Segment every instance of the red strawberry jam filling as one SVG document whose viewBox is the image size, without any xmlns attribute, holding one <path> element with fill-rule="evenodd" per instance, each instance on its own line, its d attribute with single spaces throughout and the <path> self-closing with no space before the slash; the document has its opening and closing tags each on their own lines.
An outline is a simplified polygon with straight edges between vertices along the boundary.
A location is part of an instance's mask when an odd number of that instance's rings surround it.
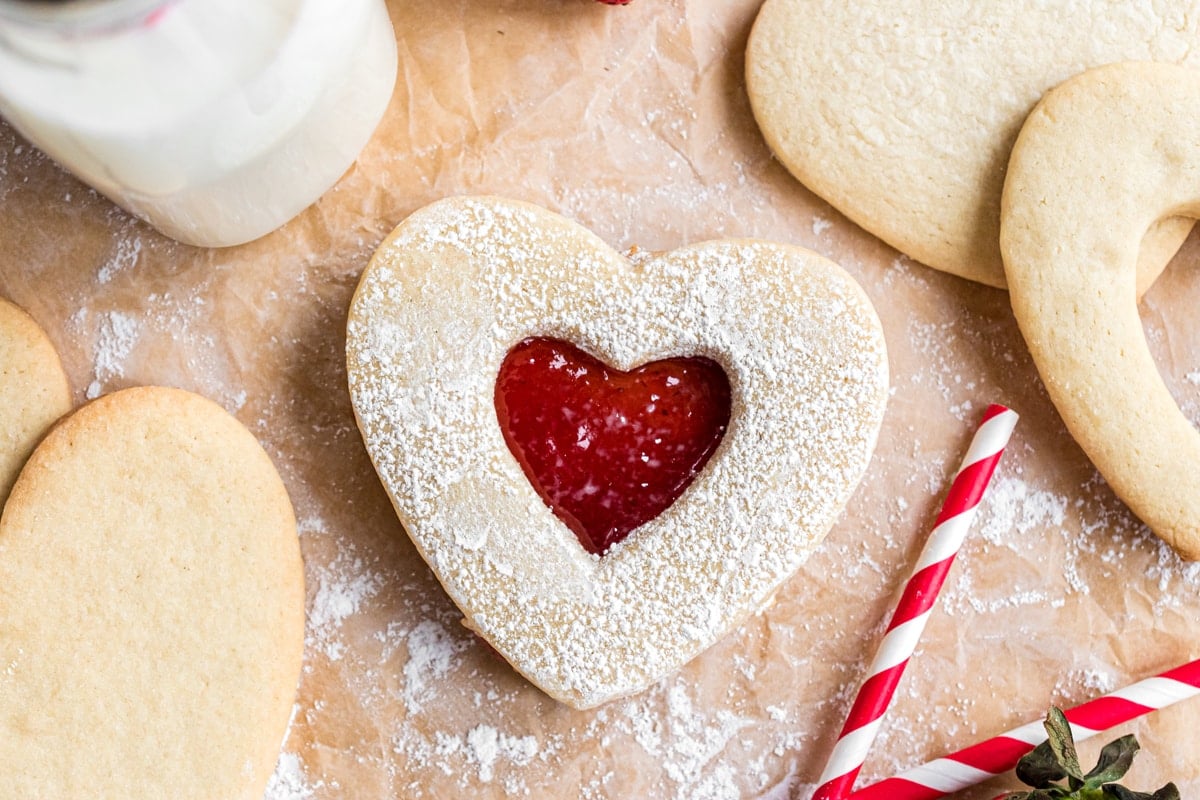
<svg viewBox="0 0 1200 800">
<path fill-rule="evenodd" d="M 590 553 L 602 554 L 636 528 L 658 516 L 684 492 L 716 449 L 728 426 L 731 404 L 730 384 L 722 367 L 706 357 L 684 357 L 651 362 L 628 372 L 616 370 L 569 343 L 549 338 L 529 338 L 514 346 L 502 363 L 496 383 L 495 406 L 505 440 L 540 496 Z"/>
</svg>

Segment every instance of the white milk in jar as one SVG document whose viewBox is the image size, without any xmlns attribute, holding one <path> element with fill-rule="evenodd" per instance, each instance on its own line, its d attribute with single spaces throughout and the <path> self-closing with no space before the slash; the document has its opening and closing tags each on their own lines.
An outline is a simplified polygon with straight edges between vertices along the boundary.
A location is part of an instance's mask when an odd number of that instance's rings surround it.
<svg viewBox="0 0 1200 800">
<path fill-rule="evenodd" d="M 395 39 L 383 0 L 0 0 L 0 113 L 28 139 L 97 190 L 175 239 L 200 246 L 228 246 L 259 238 L 296 215 L 333 184 L 352 163 L 378 123 L 392 94 L 397 66 Z"/>
</svg>

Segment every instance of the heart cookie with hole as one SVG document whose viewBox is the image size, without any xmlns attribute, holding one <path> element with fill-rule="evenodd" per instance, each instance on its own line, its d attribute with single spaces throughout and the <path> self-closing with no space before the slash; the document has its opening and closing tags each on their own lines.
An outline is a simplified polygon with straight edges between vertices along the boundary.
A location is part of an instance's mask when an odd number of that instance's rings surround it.
<svg viewBox="0 0 1200 800">
<path fill-rule="evenodd" d="M 1171 396 L 1148 347 L 1138 309 L 1136 263 L 1139 238 L 1154 221 L 1168 214 L 1200 215 L 1200 71 L 1162 64 L 1131 62 L 1108 65 L 1076 75 L 1047 94 L 1028 118 L 1014 149 L 1005 186 L 1001 237 L 1014 314 L 1050 396 L 1072 434 L 1114 490 L 1144 522 L 1187 560 L 1200 560 L 1200 433 Z"/>
<path fill-rule="evenodd" d="M 1009 154 L 1024 119 L 1045 91 L 1086 68 L 1129 59 L 1200 65 L 1200 5 L 1195 2 L 1113 2 L 1105 0 L 1074 2 L 943 0 L 850 3 L 839 0 L 765 0 L 754 26 L 746 53 L 747 88 L 755 117 L 772 151 L 795 177 L 861 226 L 903 252 L 934 268 L 997 287 L 1007 285 L 999 243 L 1001 196 Z M 1191 220 L 1172 218 L 1151 226 L 1141 247 L 1138 289 L 1143 292 L 1166 265 L 1191 229 Z"/>
<path fill-rule="evenodd" d="M 19 474 L 0 519 L 0 784 L 11 798 L 144 798 L 261 800 L 289 722 L 301 666 L 304 626 L 304 581 L 295 521 L 285 488 L 265 452 L 250 433 L 216 404 L 182 390 L 138 387 L 97 399 L 60 421 L 39 444 Z"/>
<path fill-rule="evenodd" d="M 687 662 L 763 606 L 826 536 L 867 467 L 882 419 L 888 387 L 886 350 L 879 321 L 862 289 L 839 266 L 802 248 L 747 240 L 714 241 L 631 261 L 573 222 L 538 207 L 495 198 L 454 198 L 427 206 L 402 223 L 376 251 L 356 291 L 348 321 L 347 361 L 352 402 L 367 449 L 404 527 L 471 627 L 538 688 L 568 705 L 585 709 L 640 690 Z"/>
</svg>

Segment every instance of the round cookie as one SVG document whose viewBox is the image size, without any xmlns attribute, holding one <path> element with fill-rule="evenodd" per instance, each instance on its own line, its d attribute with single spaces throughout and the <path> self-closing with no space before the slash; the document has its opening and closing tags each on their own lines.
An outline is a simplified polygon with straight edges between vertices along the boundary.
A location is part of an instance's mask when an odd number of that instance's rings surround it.
<svg viewBox="0 0 1200 800">
<path fill-rule="evenodd" d="M 0 299 L 0 506 L 1 508 L 18 473 L 37 443 L 54 422 L 71 410 L 71 397 L 68 382 L 55 349 L 41 328 L 24 311 Z"/>
<path fill-rule="evenodd" d="M 281 479 L 255 438 L 222 408 L 196 395 L 173 389 L 138 387 L 101 398 L 64 419 L 38 446 L 15 484 L 0 521 L 0 777 L 5 796 L 46 800 L 156 798 L 179 800 L 261 800 L 289 721 L 301 666 L 304 620 L 303 573 L 293 512 Z"/>
<path fill-rule="evenodd" d="M 1200 72 L 1163 64 L 1123 63 L 1088 71 L 1049 92 L 1029 117 L 1014 147 L 1003 198 L 1001 239 L 1014 313 L 1051 397 L 1072 434 L 1116 492 L 1149 527 L 1187 559 L 1200 559 L 1200 434 L 1180 411 L 1160 376 L 1147 345 L 1138 312 L 1135 264 L 1140 237 L 1155 220 L 1169 214 L 1200 215 Z"/>
<path fill-rule="evenodd" d="M 718 241 L 698 244 L 632 263 L 582 227 L 542 208 L 495 198 L 456 198 L 427 206 L 402 223 L 377 250 L 356 291 L 348 322 L 347 359 L 351 398 L 368 451 L 407 532 L 472 627 L 534 684 L 556 699 L 582 709 L 640 690 L 690 660 L 763 605 L 821 542 L 867 468 L 887 397 L 887 358 L 880 324 L 863 290 L 837 265 L 805 249 L 754 241 Z M 717 362 L 729 378 L 732 409 L 726 434 L 711 458 L 676 502 L 598 558 L 584 550 L 576 536 L 542 501 L 503 438 L 494 401 L 497 375 L 509 349 L 531 335 L 567 340 L 620 371 L 663 358 L 701 356 Z"/>
<path fill-rule="evenodd" d="M 1010 149 L 1026 115 L 1046 90 L 1085 69 L 1114 61 L 1132 59 L 1200 64 L 1200 2 L 1110 2 L 1097 0 L 1069 3 L 918 0 L 849 3 L 838 0 L 766 0 L 754 26 L 747 49 L 747 83 L 754 114 L 767 141 L 781 162 L 804 184 L 864 228 L 910 256 L 934 268 L 993 286 L 1006 286 L 998 240 L 1001 192 Z M 1139 289 L 1147 288 L 1186 237 L 1192 222 L 1174 218 L 1152 226 L 1143 245 Z"/>
</svg>

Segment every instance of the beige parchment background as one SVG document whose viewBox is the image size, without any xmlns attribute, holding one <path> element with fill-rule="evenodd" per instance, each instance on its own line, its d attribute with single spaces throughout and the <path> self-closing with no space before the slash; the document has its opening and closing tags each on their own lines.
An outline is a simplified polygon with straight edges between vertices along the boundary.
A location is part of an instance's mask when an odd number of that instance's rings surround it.
<svg viewBox="0 0 1200 800">
<path fill-rule="evenodd" d="M 78 183 L 0 123 L 0 294 L 22 305 L 46 328 L 62 354 L 78 401 L 134 384 L 170 384 L 198 391 L 222 403 L 259 437 L 282 473 L 296 507 L 307 566 L 309 614 L 305 668 L 294 721 L 267 800 L 494 797 L 675 799 L 807 797 L 978 415 L 989 401 L 1010 404 L 1023 415 L 1014 442 L 950 580 L 863 775 L 874 779 L 1042 716 L 1048 703 L 1074 704 L 1199 655 L 1200 568 L 1181 563 L 1128 513 L 1073 443 L 1047 399 L 1002 293 L 928 270 L 878 242 L 800 186 L 772 159 L 751 118 L 742 80 L 742 52 L 759 0 L 640 0 L 614 9 L 581 0 L 391 0 L 400 53 L 400 77 L 386 118 L 357 163 L 325 197 L 281 230 L 245 247 L 211 251 L 174 244 Z M 376 243 L 412 210 L 447 195 L 488 192 L 536 202 L 581 221 L 617 248 L 664 249 L 713 237 L 754 236 L 805 245 L 838 261 L 862 282 L 884 321 L 895 385 L 878 451 L 865 481 L 824 547 L 779 595 L 776 604 L 680 672 L 639 696 L 576 713 L 540 695 L 460 629 L 457 614 L 411 546 L 379 487 L 353 422 L 343 366 L 344 321 L 353 288 Z M 1192 267 L 1200 253 L 1193 240 L 1142 303 L 1146 332 L 1167 382 L 1189 417 L 1200 420 L 1200 284 Z M 1128 782 L 1143 791 L 1175 778 L 1186 795 L 1200 793 L 1200 700 L 1132 726 L 1145 748 Z M 984 799 L 1013 784 L 1005 780 L 963 795 Z"/>
</svg>

